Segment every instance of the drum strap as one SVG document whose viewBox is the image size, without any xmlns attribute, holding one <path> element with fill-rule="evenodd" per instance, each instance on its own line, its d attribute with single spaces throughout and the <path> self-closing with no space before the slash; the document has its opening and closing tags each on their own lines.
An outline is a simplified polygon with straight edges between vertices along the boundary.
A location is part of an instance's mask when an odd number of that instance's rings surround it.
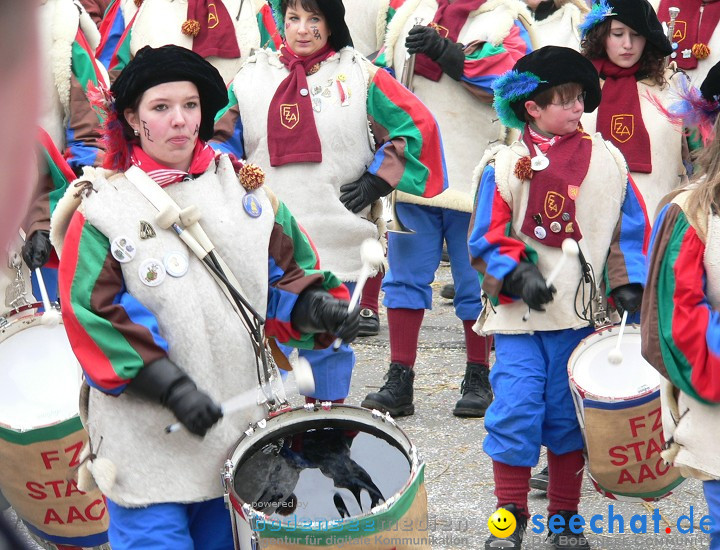
<svg viewBox="0 0 720 550">
<path fill-rule="evenodd" d="M 137 189 L 158 211 L 158 225 L 171 227 L 179 237 L 201 261 L 226 296 L 251 337 L 258 367 L 258 383 L 262 386 L 271 376 L 271 367 L 268 363 L 268 356 L 272 357 L 267 347 L 263 326 L 264 318 L 257 313 L 246 298 L 238 281 L 225 261 L 220 257 L 211 241 L 198 222 L 200 215 L 195 207 L 180 208 L 174 200 L 151 178 L 142 169 L 132 165 L 124 174 Z"/>
</svg>

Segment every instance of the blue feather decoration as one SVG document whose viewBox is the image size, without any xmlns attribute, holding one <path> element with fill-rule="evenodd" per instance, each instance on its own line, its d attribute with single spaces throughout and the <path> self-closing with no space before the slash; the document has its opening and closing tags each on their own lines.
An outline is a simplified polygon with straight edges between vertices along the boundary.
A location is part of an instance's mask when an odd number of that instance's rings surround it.
<svg viewBox="0 0 720 550">
<path fill-rule="evenodd" d="M 590 12 L 586 16 L 582 23 L 578 27 L 581 33 L 582 40 L 584 39 L 589 31 L 594 27 L 604 21 L 608 17 L 616 15 L 612 10 L 612 7 L 608 4 L 607 0 L 600 0 L 599 2 L 594 4 Z"/>
<path fill-rule="evenodd" d="M 494 99 L 493 106 L 498 114 L 502 124 L 509 127 L 522 128 L 524 123 L 518 119 L 511 106 L 513 102 L 524 99 L 537 89 L 540 84 L 546 82 L 542 80 L 536 75 L 528 71 L 521 73 L 515 70 L 511 70 L 498 77 L 492 84 L 492 88 L 494 92 Z"/>
</svg>

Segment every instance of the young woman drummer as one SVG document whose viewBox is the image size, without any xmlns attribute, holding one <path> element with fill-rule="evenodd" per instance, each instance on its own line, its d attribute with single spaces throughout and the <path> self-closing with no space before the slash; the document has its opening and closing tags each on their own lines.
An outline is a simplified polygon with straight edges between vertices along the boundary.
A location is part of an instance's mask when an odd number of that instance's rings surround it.
<svg viewBox="0 0 720 550">
<path fill-rule="evenodd" d="M 212 136 L 214 116 L 227 100 L 226 89 L 218 71 L 198 54 L 170 44 L 156 49 L 142 48 L 115 81 L 110 94 L 97 100 L 105 111 L 108 142 L 106 169 L 89 169 L 69 189 L 53 215 L 52 243 L 61 251 L 60 284 L 64 324 L 89 386 L 82 404 L 92 447 L 92 463 L 99 487 L 106 496 L 111 519 L 109 537 L 114 550 L 145 548 L 233 549 L 233 536 L 218 477 L 230 445 L 237 441 L 248 423 L 264 416 L 264 410 L 254 403 L 221 423 L 221 403 L 243 392 L 256 390 L 259 376 L 256 358 L 262 359 L 264 340 L 258 317 L 264 318 L 266 335 L 303 347 L 328 346 L 336 333 L 349 342 L 357 335 L 358 317 L 347 312 L 347 302 L 333 296 L 347 297 L 347 291 L 332 273 L 320 270 L 315 250 L 286 207 L 262 186 L 257 173 L 212 150 L 205 141 Z M 182 237 L 198 234 L 197 219 L 214 246 L 202 262 Z M 162 428 L 177 421 L 187 429 L 165 436 Z M 217 281 L 211 273 L 229 278 L 231 272 L 239 283 L 227 284 Z M 172 217 L 174 205 L 160 206 L 169 196 L 179 208 Z M 231 287 L 244 296 L 245 303 L 230 291 Z"/>
</svg>

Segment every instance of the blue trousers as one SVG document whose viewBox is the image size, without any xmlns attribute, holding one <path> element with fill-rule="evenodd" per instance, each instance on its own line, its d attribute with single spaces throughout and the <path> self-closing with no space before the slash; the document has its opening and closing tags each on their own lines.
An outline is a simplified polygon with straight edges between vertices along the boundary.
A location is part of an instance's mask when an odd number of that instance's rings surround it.
<svg viewBox="0 0 720 550">
<path fill-rule="evenodd" d="M 107 499 L 107 506 L 110 518 L 109 541 L 114 550 L 233 550 L 234 546 L 230 516 L 222 497 L 208 501 L 190 504 L 170 503 L 161 503 L 142 508 L 125 508 Z"/>
<path fill-rule="evenodd" d="M 486 412 L 485 423 L 487 434 L 483 442 L 483 449 L 492 459 L 511 466 L 533 467 L 538 463 L 541 444 L 557 454 L 563 454 L 583 448 L 584 444 L 569 386 L 567 367 L 569 356 L 582 339 L 593 332 L 592 326 L 577 330 L 540 331 L 526 334 L 495 334 L 496 361 L 490 372 L 490 381 L 494 394 L 494 400 Z"/>
<path fill-rule="evenodd" d="M 406 226 L 414 230 L 415 234 L 388 233 L 388 257 L 389 269 L 384 278 L 382 288 L 385 294 L 383 302 L 387 308 L 432 309 L 432 291 L 431 286 L 442 256 L 443 239 L 446 242 L 455 289 L 454 307 L 457 315 L 461 320 L 476 320 L 481 310 L 481 291 L 478 272 L 470 265 L 467 238 L 471 214 L 450 209 L 401 203 L 396 205 L 398 214 Z"/>
<path fill-rule="evenodd" d="M 355 363 L 355 354 L 350 345 L 343 343 L 337 351 L 333 351 L 332 344 L 329 348 L 316 350 L 298 349 L 299 356 L 304 357 L 310 363 L 315 381 L 315 394 L 307 396 L 321 400 L 334 400 L 346 398 L 349 393 L 352 373 Z M 280 344 L 279 347 L 286 356 L 290 356 L 294 348 Z M 345 282 L 351 295 L 355 287 L 355 282 Z"/>
<path fill-rule="evenodd" d="M 710 538 L 710 550 L 720 550 L 720 480 L 703 481 L 703 488 L 704 494 L 708 507 L 709 514 L 713 520 Z"/>
</svg>

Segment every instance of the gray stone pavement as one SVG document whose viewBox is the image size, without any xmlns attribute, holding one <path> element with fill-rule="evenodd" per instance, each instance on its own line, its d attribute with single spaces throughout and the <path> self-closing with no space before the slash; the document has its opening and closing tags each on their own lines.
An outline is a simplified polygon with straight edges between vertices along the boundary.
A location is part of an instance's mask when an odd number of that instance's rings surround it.
<svg viewBox="0 0 720 550">
<path fill-rule="evenodd" d="M 482 451 L 481 443 L 485 433 L 483 419 L 462 419 L 454 417 L 451 412 L 455 402 L 460 396 L 459 389 L 465 367 L 464 338 L 461 324 L 455 316 L 451 302 L 438 297 L 441 286 L 451 281 L 449 266 L 440 265 L 434 285 L 433 310 L 426 313 L 422 329 L 416 366 L 415 395 L 416 412 L 414 416 L 398 419 L 398 423 L 415 443 L 426 466 L 426 485 L 428 496 L 430 538 L 434 550 L 480 550 L 488 536 L 487 519 L 494 509 L 492 462 Z M 597 525 L 604 527 L 601 534 L 588 533 L 591 548 L 598 550 L 653 549 L 699 549 L 708 547 L 708 537 L 699 531 L 699 521 L 707 512 L 700 483 L 689 479 L 671 496 L 656 503 L 619 502 L 607 499 L 597 493 L 586 478 L 579 512 L 587 519 L 596 514 L 604 515 Z M 358 359 L 347 404 L 358 405 L 367 393 L 380 387 L 389 362 L 389 347 L 386 318 L 381 310 L 381 333 L 375 337 L 358 339 L 355 347 Z M 678 534 L 676 523 L 680 515 L 689 513 L 691 505 L 694 510 L 694 534 Z M 608 533 L 608 505 L 624 517 L 625 534 L 618 534 L 619 526 L 615 524 L 615 533 Z M 546 515 L 547 502 L 543 494 L 533 491 L 530 495 L 530 513 Z M 629 528 L 630 518 L 636 514 L 647 515 L 647 534 L 632 534 Z M 525 549 L 546 548 L 544 535 L 527 532 Z M 659 534 L 653 534 L 654 525 L 651 519 L 653 508 L 658 508 L 663 519 L 659 523 Z M 686 521 L 680 526 L 687 529 L 690 522 Z M 671 528 L 671 534 L 664 533 L 667 526 Z M 292 394 L 292 380 L 287 391 Z M 296 397 L 293 404 L 301 404 Z"/>
</svg>

